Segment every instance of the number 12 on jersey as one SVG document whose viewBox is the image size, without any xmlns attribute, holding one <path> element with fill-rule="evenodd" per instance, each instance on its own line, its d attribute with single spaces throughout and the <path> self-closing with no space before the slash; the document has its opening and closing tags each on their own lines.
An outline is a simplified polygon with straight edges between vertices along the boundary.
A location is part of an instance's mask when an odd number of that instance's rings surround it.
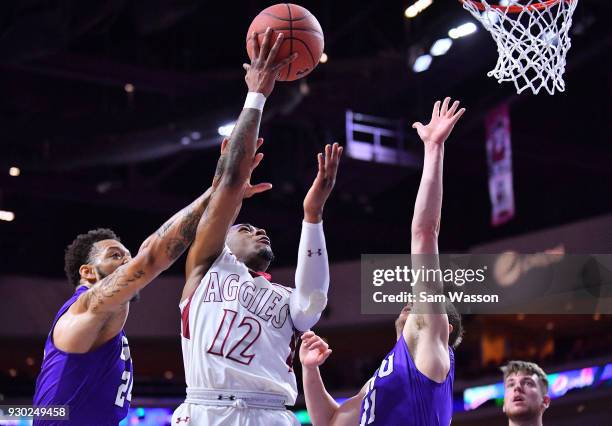
<svg viewBox="0 0 612 426">
<path fill-rule="evenodd" d="M 224 309 L 222 318 L 214 339 L 207 352 L 213 355 L 218 355 L 248 366 L 256 355 L 248 351 L 258 338 L 261 332 L 261 326 L 258 320 L 249 316 L 245 316 L 237 326 L 234 325 L 238 312 L 228 309 Z M 226 346 L 228 339 L 233 342 L 236 336 L 241 336 L 233 346 L 228 350 Z"/>
</svg>

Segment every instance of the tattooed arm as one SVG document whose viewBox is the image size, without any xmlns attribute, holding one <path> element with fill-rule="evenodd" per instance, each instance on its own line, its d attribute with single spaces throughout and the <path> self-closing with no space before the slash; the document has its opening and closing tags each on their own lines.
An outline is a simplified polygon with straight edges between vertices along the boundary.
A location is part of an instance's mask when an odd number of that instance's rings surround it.
<svg viewBox="0 0 612 426">
<path fill-rule="evenodd" d="M 216 188 L 212 197 L 210 204 L 202 216 L 197 227 L 196 240 L 189 253 L 186 266 L 186 285 L 183 292 L 182 300 L 188 297 L 212 264 L 223 250 L 227 233 L 239 211 L 249 182 L 252 171 L 264 155 L 255 153 L 260 144 L 257 139 L 263 108 L 245 104 L 229 140 L 227 153 L 220 160 L 213 184 Z M 276 63 L 275 59 L 283 40 L 282 32 L 276 37 L 274 45 L 270 48 L 273 30 L 267 29 L 260 49 L 257 36 L 252 37 L 254 55 L 252 63 L 244 66 L 246 73 L 245 79 L 250 93 L 267 98 L 273 90 L 277 74 L 286 65 L 295 59 L 295 55 Z"/>
<path fill-rule="evenodd" d="M 84 308 L 93 313 L 101 313 L 119 310 L 124 305 L 140 290 L 148 284 L 162 272 L 171 266 L 193 241 L 198 223 L 209 202 L 212 192 L 212 188 L 210 188 L 191 204 L 174 215 L 142 244 L 138 253 L 134 258 L 92 287 L 81 299 Z"/>
<path fill-rule="evenodd" d="M 176 214 L 166 222 L 142 244 L 138 253 L 133 259 L 127 258 L 124 264 L 92 286 L 89 290 L 83 293 L 79 298 L 58 321 L 53 331 L 54 344 L 61 350 L 71 353 L 85 353 L 100 346 L 115 336 L 121 331 L 127 317 L 129 302 L 136 294 L 176 260 L 192 242 L 198 222 L 209 202 L 212 192 L 212 187 L 191 204 Z"/>
</svg>

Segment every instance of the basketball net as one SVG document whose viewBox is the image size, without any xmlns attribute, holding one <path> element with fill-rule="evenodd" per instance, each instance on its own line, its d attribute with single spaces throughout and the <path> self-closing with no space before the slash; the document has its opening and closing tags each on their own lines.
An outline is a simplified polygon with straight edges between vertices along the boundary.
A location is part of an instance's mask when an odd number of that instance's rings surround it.
<svg viewBox="0 0 612 426">
<path fill-rule="evenodd" d="M 557 91 L 563 92 L 565 88 L 563 77 L 565 70 L 567 53 L 571 46 L 569 31 L 572 24 L 572 16 L 579 0 L 508 0 L 504 6 L 491 5 L 486 1 L 462 0 L 463 5 L 491 34 L 497 45 L 499 56 L 496 66 L 486 75 L 496 78 L 498 83 L 513 81 L 519 94 L 528 89 L 537 95 L 542 88 L 552 95 Z"/>
</svg>

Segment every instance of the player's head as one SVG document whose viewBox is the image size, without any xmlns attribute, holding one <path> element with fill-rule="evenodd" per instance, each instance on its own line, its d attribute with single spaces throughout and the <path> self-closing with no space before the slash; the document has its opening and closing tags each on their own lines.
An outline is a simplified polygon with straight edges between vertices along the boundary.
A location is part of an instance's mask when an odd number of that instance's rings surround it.
<svg viewBox="0 0 612 426">
<path fill-rule="evenodd" d="M 457 310 L 453 303 L 447 300 L 445 303 L 445 308 L 449 323 L 449 345 L 455 349 L 456 349 L 461 342 L 463 338 L 464 329 L 463 328 L 461 315 Z M 398 339 L 402 335 L 402 331 L 412 309 L 412 304 L 410 303 L 403 307 L 395 322 L 396 333 Z"/>
<path fill-rule="evenodd" d="M 130 252 L 121 244 L 120 240 L 112 230 L 100 228 L 100 229 L 91 230 L 85 234 L 78 235 L 72 243 L 66 248 L 65 255 L 65 271 L 68 279 L 71 284 L 76 287 L 82 284 L 94 284 L 115 271 L 120 266 L 129 261 L 131 258 Z"/>
<path fill-rule="evenodd" d="M 511 361 L 501 368 L 504 375 L 504 398 L 503 411 L 510 420 L 518 421 L 535 420 L 540 419 L 550 403 L 550 398 L 547 394 L 548 390 L 548 382 L 546 374 L 537 364 L 524 361 Z"/>
<path fill-rule="evenodd" d="M 264 229 L 255 227 L 249 224 L 237 224 L 230 228 L 227 238 L 227 244 L 232 253 L 242 262 L 246 264 L 249 268 L 255 271 L 266 271 L 274 257 L 271 246 L 271 242 Z"/>
</svg>

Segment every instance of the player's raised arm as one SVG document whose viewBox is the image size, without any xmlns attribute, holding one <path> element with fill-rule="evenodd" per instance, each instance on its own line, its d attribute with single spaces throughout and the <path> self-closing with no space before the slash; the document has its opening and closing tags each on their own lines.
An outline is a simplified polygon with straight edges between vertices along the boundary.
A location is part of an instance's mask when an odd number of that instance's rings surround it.
<svg viewBox="0 0 612 426">
<path fill-rule="evenodd" d="M 302 331 L 307 330 L 316 324 L 327 302 L 327 295 L 329 284 L 329 267 L 322 221 L 324 206 L 335 184 L 336 176 L 343 149 L 336 142 L 332 145 L 326 145 L 324 154 L 320 153 L 317 155 L 318 165 L 318 173 L 304 200 L 304 217 L 301 234 L 295 278 L 296 291 L 291 294 L 290 307 L 291 317 L 296 328 Z"/>
<path fill-rule="evenodd" d="M 459 102 L 455 101 L 449 108 L 450 98 L 435 103 L 430 122 L 426 125 L 417 122 L 413 124 L 424 144 L 425 155 L 422 176 L 415 204 L 411 230 L 412 238 L 411 243 L 412 269 L 439 269 L 438 242 L 442 201 L 442 178 L 444 151 L 444 143 L 455 125 L 465 111 L 464 107 L 458 110 Z M 443 380 L 448 370 L 448 352 L 449 324 L 444 303 L 436 302 L 422 301 L 420 295 L 443 294 L 443 283 L 435 280 L 421 281 L 414 283 L 413 292 L 416 296 L 412 311 L 403 329 L 403 334 L 409 347 L 414 353 L 416 365 L 422 373 L 435 380 Z M 415 347 L 417 334 L 419 345 Z M 433 356 L 425 356 L 425 351 Z"/>
<path fill-rule="evenodd" d="M 204 221 L 199 221 L 195 239 L 188 252 L 185 270 L 186 282 L 181 299 L 181 301 L 189 296 L 197 286 L 202 278 L 205 274 L 208 267 L 206 263 L 201 261 L 202 246 L 204 245 L 205 232 L 199 232 L 198 230 L 204 227 Z M 229 148 L 229 139 L 225 138 L 221 145 L 221 154 L 217 164 L 215 175 L 213 180 L 212 189 L 215 190 L 219 185 L 222 176 L 226 166 L 227 159 L 227 155 Z M 248 198 L 254 195 L 268 190 L 272 188 L 272 184 L 268 183 L 260 183 L 253 185 L 248 180 L 245 185 L 243 197 Z M 263 153 L 259 153 L 254 156 L 252 167 L 252 171 L 258 166 L 263 157 Z M 239 206 L 237 207 L 230 223 L 234 222 L 239 210 Z M 263 144 L 263 138 L 258 138 L 256 150 Z"/>
<path fill-rule="evenodd" d="M 365 394 L 365 387 L 355 396 L 345 401 L 341 405 L 337 403 L 326 390 L 318 367 L 331 355 L 332 351 L 324 341 L 311 330 L 302 335 L 302 341 L 299 354 L 302 368 L 303 385 L 307 409 L 313 425 L 320 426 L 353 426 L 358 424 L 361 402 Z"/>
<path fill-rule="evenodd" d="M 189 278 L 197 267 L 205 272 L 223 250 L 227 232 L 239 210 L 253 169 L 261 159 L 262 155 L 255 156 L 258 145 L 258 135 L 264 102 L 272 92 L 278 74 L 281 69 L 296 58 L 295 54 L 277 63 L 276 57 L 283 40 L 283 33 L 278 33 L 272 46 L 273 31 L 268 27 L 260 47 L 257 35 L 252 37 L 254 53 L 252 63 L 243 65 L 246 71 L 245 79 L 249 92 L 244 106 L 230 137 L 226 157 L 222 156 L 215 178 L 215 190 L 210 204 L 197 226 L 197 238 L 190 253 L 186 270 Z"/>
</svg>

